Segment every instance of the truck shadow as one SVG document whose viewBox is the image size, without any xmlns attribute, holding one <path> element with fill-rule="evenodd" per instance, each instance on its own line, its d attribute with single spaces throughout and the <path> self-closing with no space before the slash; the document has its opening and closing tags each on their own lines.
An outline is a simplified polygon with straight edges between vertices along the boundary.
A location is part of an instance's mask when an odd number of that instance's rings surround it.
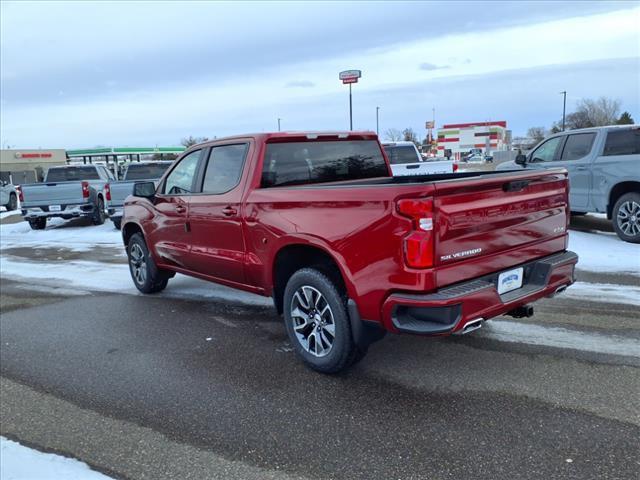
<svg viewBox="0 0 640 480">
<path fill-rule="evenodd" d="M 586 214 L 588 215 L 576 216 L 571 216 L 570 224 L 569 228 L 573 230 L 588 232 L 614 232 L 612 222 L 604 216 Z"/>
</svg>

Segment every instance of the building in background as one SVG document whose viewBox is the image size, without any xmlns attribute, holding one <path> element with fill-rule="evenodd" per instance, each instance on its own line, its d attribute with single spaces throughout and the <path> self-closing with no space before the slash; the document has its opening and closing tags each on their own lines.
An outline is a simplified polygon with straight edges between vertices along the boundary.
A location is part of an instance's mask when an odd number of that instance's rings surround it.
<svg viewBox="0 0 640 480">
<path fill-rule="evenodd" d="M 443 156 L 445 149 L 451 150 L 453 158 L 460 160 L 462 155 L 468 153 L 473 149 L 480 149 L 483 154 L 491 154 L 496 151 L 510 150 L 509 140 L 510 132 L 507 128 L 507 121 L 489 121 L 487 122 L 479 122 L 443 125 L 438 131 L 437 146 L 438 152 L 438 156 Z"/>
<path fill-rule="evenodd" d="M 67 158 L 66 153 L 64 149 L 2 149 L 0 152 L 0 176 L 3 181 L 7 181 L 16 185 L 41 181 L 49 167 L 53 166 L 66 164 Z"/>
</svg>

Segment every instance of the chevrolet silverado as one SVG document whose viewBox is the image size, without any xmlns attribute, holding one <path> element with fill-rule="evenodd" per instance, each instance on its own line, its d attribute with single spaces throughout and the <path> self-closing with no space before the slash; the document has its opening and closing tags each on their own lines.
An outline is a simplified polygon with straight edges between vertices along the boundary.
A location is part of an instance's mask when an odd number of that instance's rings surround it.
<svg viewBox="0 0 640 480">
<path fill-rule="evenodd" d="M 157 186 L 152 182 L 134 184 L 134 194 L 125 201 L 122 232 L 134 284 L 142 293 L 160 292 L 177 272 L 273 298 L 277 311 L 283 314 L 286 330 L 297 355 L 311 368 L 326 373 L 339 372 L 363 357 L 369 345 L 388 332 L 431 336 L 467 333 L 481 327 L 484 321 L 500 315 L 532 316 L 534 301 L 557 294 L 573 283 L 577 254 L 567 250 L 569 217 L 567 172 L 563 169 L 464 173 L 402 177 L 393 177 L 387 158 L 374 132 L 320 133 L 283 133 L 279 132 L 223 138 L 190 147 L 167 171 Z"/>
</svg>

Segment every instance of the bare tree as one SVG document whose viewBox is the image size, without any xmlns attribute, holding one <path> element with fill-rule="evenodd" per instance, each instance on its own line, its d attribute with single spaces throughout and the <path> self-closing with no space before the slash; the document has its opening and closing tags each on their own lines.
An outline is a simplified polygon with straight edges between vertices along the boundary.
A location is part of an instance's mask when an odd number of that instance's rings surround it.
<svg viewBox="0 0 640 480">
<path fill-rule="evenodd" d="M 620 102 L 606 97 L 601 97 L 597 100 L 587 99 L 582 99 L 578 102 L 576 111 L 566 116 L 566 129 L 573 129 L 603 126 L 615 124 L 618 120 L 620 108 Z"/>
<path fill-rule="evenodd" d="M 546 137 L 547 133 L 545 128 L 543 127 L 532 127 L 527 130 L 527 137 L 533 140 L 537 143 Z"/>
<path fill-rule="evenodd" d="M 399 141 L 403 139 L 403 134 L 399 129 L 393 128 L 389 128 L 384 132 L 384 136 L 386 140 L 391 141 Z"/>
<path fill-rule="evenodd" d="M 190 135 L 189 137 L 186 137 L 181 140 L 181 145 L 182 145 L 187 148 L 199 143 L 205 142 L 209 139 L 206 137 L 194 137 Z"/>
</svg>

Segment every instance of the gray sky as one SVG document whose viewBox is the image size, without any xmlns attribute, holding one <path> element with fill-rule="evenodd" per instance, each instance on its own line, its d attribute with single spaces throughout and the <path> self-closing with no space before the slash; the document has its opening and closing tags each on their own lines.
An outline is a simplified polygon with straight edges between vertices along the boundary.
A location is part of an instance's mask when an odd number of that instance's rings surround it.
<svg viewBox="0 0 640 480">
<path fill-rule="evenodd" d="M 640 116 L 640 2 L 375 2 L 252 2 L 1 2 L 0 49 L 1 85 L 0 144 L 18 147 L 89 147 L 97 145 L 172 145 L 187 135 L 212 136 L 275 130 L 280 116 L 284 130 L 335 130 L 348 128 L 348 88 L 337 80 L 339 70 L 361 68 L 364 77 L 354 88 L 354 128 L 375 130 L 375 107 L 380 105 L 380 129 L 413 127 L 421 137 L 435 107 L 437 124 L 505 119 L 517 135 L 531 126 L 548 126 L 562 116 L 562 90 L 568 90 L 568 111 L 582 97 L 612 96 L 638 121 Z"/>
</svg>

